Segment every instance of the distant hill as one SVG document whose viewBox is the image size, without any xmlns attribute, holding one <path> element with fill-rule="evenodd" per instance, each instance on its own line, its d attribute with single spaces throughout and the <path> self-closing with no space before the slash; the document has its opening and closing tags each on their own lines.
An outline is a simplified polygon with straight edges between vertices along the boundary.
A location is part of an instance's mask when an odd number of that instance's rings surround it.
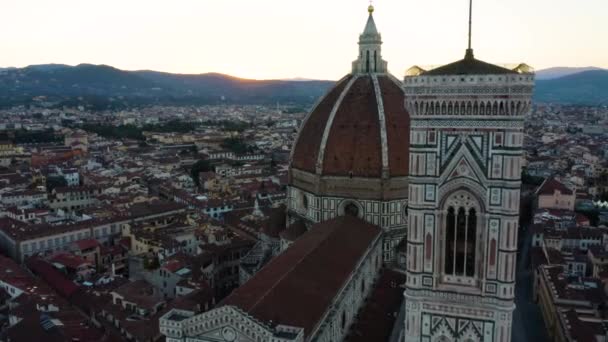
<svg viewBox="0 0 608 342">
<path fill-rule="evenodd" d="M 71 67 L 69 65 L 61 64 L 40 64 L 38 65 L 31 65 L 26 68 L 30 70 L 45 71 L 53 71 Z M 87 64 L 83 64 L 81 65 L 85 65 Z"/>
<path fill-rule="evenodd" d="M 293 78 L 289 78 L 283 79 L 281 80 L 288 81 L 316 81 L 313 79 L 299 77 L 295 77 Z"/>
<path fill-rule="evenodd" d="M 569 104 L 592 105 L 608 105 L 608 70 L 592 70 L 573 74 L 555 79 L 545 80 L 540 80 L 536 81 L 535 99 L 537 102 Z"/>
<path fill-rule="evenodd" d="M 202 97 L 221 98 L 229 102 L 254 101 L 267 99 L 273 102 L 284 100 L 285 101 L 313 101 L 324 93 L 334 82 L 326 81 L 255 80 L 243 79 L 216 73 L 211 73 L 194 75 L 165 73 L 152 71 L 135 71 L 134 74 L 179 93 L 189 96 Z"/>
<path fill-rule="evenodd" d="M 605 70 L 597 67 L 555 67 L 547 69 L 539 70 L 536 73 L 536 80 L 544 80 L 555 79 L 586 71 L 601 70 Z"/>
<path fill-rule="evenodd" d="M 0 70 L 0 107 L 31 103 L 33 99 L 43 97 L 49 102 L 54 102 L 60 105 L 88 104 L 94 102 L 95 106 L 106 107 L 125 106 L 143 104 L 205 104 L 228 103 L 271 104 L 278 102 L 309 103 L 313 102 L 327 90 L 334 82 L 326 81 L 296 81 L 268 80 L 262 81 L 242 79 L 216 73 L 194 75 L 165 73 L 152 71 L 125 71 L 104 65 L 83 64 L 75 66 L 57 64 L 31 66 L 23 68 L 9 68 Z"/>
<path fill-rule="evenodd" d="M 249 80 L 216 73 L 200 74 L 175 74 L 152 71 L 123 71 L 110 66 L 85 64 L 70 66 L 58 64 L 28 66 L 24 68 L 8 68 L 0 69 L 0 107 L 37 103 L 58 107 L 81 105 L 93 109 L 122 108 L 132 106 L 156 104 L 175 105 L 194 105 L 227 103 L 234 104 L 274 104 L 278 102 L 306 105 L 312 104 L 332 86 L 335 82 L 297 79 L 287 80 Z M 574 68 L 555 68 L 539 71 L 534 100 L 541 102 L 572 104 L 608 104 L 608 70 L 593 70 L 571 73 Z M 553 76 L 568 72 L 567 76 L 553 78 Z"/>
</svg>

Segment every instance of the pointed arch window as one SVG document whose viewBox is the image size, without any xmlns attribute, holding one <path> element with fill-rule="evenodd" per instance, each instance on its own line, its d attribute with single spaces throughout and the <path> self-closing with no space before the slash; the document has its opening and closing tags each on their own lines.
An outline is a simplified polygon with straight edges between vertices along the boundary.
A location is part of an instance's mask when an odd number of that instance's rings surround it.
<svg viewBox="0 0 608 342">
<path fill-rule="evenodd" d="M 468 213 L 467 227 L 466 228 L 467 232 L 465 236 L 465 272 L 464 272 L 467 277 L 471 277 L 475 276 L 475 262 L 476 254 L 477 222 L 477 214 L 475 209 L 471 208 Z"/>
<path fill-rule="evenodd" d="M 456 217 L 454 208 L 450 207 L 447 214 L 446 219 L 446 225 L 445 254 L 445 267 L 444 272 L 449 275 L 454 274 L 454 265 L 455 251 L 454 247 L 456 222 Z"/>
<path fill-rule="evenodd" d="M 477 237 L 477 211 L 473 208 L 467 210 L 463 206 L 456 209 L 453 207 L 449 207 L 447 212 L 445 225 L 446 229 L 444 271 L 446 275 L 453 276 L 458 276 L 475 277 L 475 269 Z"/>
<path fill-rule="evenodd" d="M 456 231 L 455 233 L 456 237 L 454 241 L 455 247 L 454 261 L 455 263 L 455 271 L 456 275 L 460 276 L 464 275 L 466 250 L 466 213 L 465 209 L 461 207 L 458 211 L 457 215 L 456 224 Z"/>
</svg>

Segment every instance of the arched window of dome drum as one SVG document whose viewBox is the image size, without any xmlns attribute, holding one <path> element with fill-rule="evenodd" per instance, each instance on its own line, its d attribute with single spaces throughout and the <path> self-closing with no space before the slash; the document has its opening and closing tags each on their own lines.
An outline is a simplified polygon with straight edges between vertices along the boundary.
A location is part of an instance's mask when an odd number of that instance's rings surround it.
<svg viewBox="0 0 608 342">
<path fill-rule="evenodd" d="M 366 73 L 369 73 L 370 71 L 370 52 L 371 51 L 367 50 L 366 55 Z"/>
<path fill-rule="evenodd" d="M 346 320 L 346 316 L 345 311 L 343 311 L 341 317 L 341 327 L 343 331 L 345 328 Z"/>
<path fill-rule="evenodd" d="M 348 203 L 344 208 L 344 214 L 349 216 L 358 217 L 359 215 L 359 208 L 353 203 Z"/>
</svg>

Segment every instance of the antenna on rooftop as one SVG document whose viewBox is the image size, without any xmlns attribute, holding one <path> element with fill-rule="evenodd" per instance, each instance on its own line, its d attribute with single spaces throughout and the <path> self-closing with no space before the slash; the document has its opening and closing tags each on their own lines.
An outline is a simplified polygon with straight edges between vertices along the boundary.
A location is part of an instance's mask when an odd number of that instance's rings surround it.
<svg viewBox="0 0 608 342">
<path fill-rule="evenodd" d="M 470 4 L 469 5 L 469 17 L 468 38 L 468 48 L 466 52 L 465 59 L 470 59 L 474 58 L 472 46 L 472 17 L 473 9 L 472 11 L 473 5 L 473 0 L 469 0 Z"/>
</svg>

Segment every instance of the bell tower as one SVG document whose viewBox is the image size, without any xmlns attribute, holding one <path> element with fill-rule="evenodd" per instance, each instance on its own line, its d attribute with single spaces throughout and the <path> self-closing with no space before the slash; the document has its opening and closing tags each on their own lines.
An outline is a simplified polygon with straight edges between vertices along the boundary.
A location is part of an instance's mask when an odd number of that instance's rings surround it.
<svg viewBox="0 0 608 342">
<path fill-rule="evenodd" d="M 410 69 L 404 80 L 405 106 L 411 117 L 410 141 L 409 222 L 407 241 L 405 342 L 463 341 L 511 342 L 511 327 L 514 299 L 524 120 L 531 107 L 534 78 L 533 70 L 524 63 L 515 68 L 502 67 L 477 60 L 474 56 L 470 43 L 464 59 L 432 70 L 416 67 Z"/>
</svg>

